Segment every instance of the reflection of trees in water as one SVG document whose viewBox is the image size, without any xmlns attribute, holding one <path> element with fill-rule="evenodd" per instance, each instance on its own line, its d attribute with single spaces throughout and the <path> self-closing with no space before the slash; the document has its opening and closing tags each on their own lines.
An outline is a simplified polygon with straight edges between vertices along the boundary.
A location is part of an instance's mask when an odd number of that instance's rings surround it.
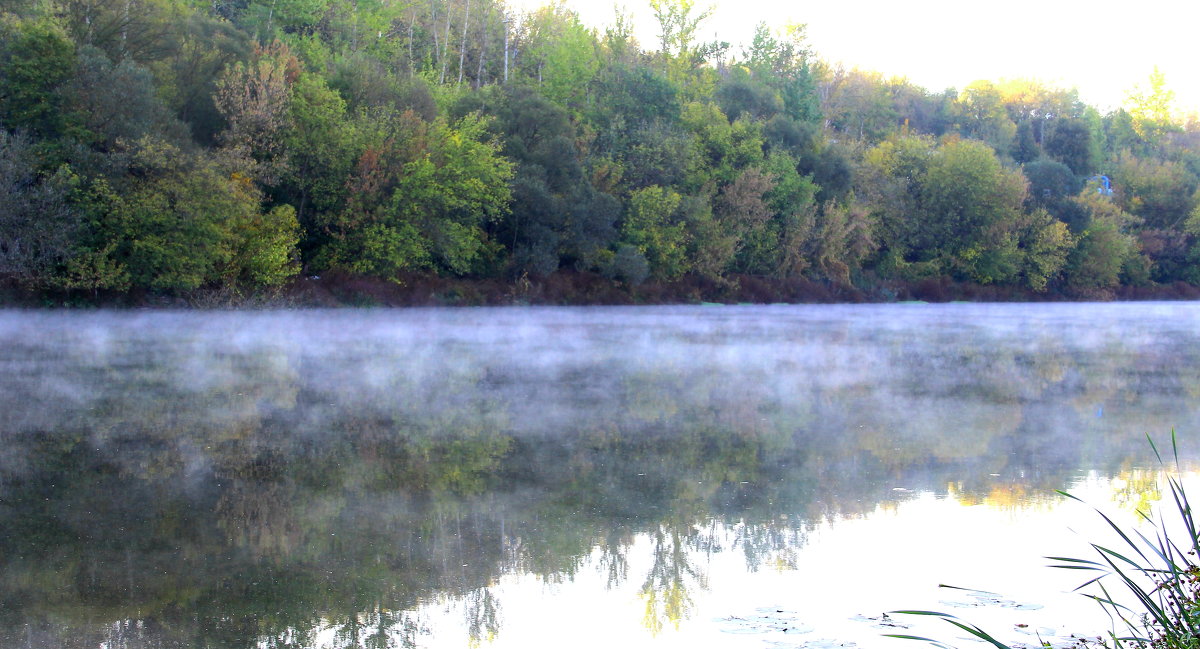
<svg viewBox="0 0 1200 649">
<path fill-rule="evenodd" d="M 632 543 L 632 538 L 615 538 L 611 534 L 597 548 L 599 555 L 596 561 L 597 566 L 606 577 L 606 587 L 611 590 L 625 582 L 629 573 L 629 548 Z"/>
<path fill-rule="evenodd" d="M 284 557 L 290 555 L 302 542 L 302 531 L 294 507 L 297 503 L 294 483 L 286 478 L 255 476 L 255 470 L 262 468 L 257 462 L 239 472 L 245 475 L 228 475 L 221 478 L 222 489 L 213 511 L 217 526 L 223 532 L 234 547 L 248 548 L 257 557 Z"/>
<path fill-rule="evenodd" d="M 694 563 L 701 553 L 693 551 L 702 543 L 703 535 L 694 528 L 677 525 L 660 525 L 649 534 L 653 544 L 651 567 L 639 591 L 645 607 L 643 623 L 654 636 L 663 630 L 664 624 L 669 623 L 677 629 L 681 621 L 689 617 L 693 603 L 690 592 L 694 588 L 707 589 L 707 575 Z"/>
<path fill-rule="evenodd" d="M 428 632 L 410 612 L 385 610 L 378 602 L 373 609 L 363 612 L 348 612 L 330 621 L 333 632 L 334 642 L 333 649 L 404 649 L 417 647 L 420 635 Z M 312 641 L 311 636 L 302 644 L 293 643 L 279 647 L 308 647 Z"/>
<path fill-rule="evenodd" d="M 1133 469 L 1129 468 L 1122 471 L 1112 478 L 1113 502 L 1120 508 L 1133 513 L 1149 513 L 1153 504 L 1161 500 L 1162 496 L 1161 486 L 1165 481 L 1161 470 Z"/>
<path fill-rule="evenodd" d="M 790 523 L 786 515 L 781 515 L 780 519 L 751 525 L 739 524 L 734 527 L 734 545 L 742 550 L 748 570 L 755 572 L 764 568 L 770 568 L 778 570 L 790 570 L 795 568 L 797 559 L 796 550 L 802 547 L 807 539 L 807 531 L 802 524 Z"/>
<path fill-rule="evenodd" d="M 469 592 L 465 598 L 465 607 L 468 635 L 472 646 L 478 646 L 481 642 L 494 640 L 500 629 L 500 620 L 499 616 L 500 604 L 491 589 L 484 587 Z"/>
<path fill-rule="evenodd" d="M 1194 423 L 1194 398 L 1200 391 L 1200 348 L 1189 339 L 1167 339 L 1153 346 L 1112 343 L 1099 352 L 1081 352 L 1050 332 L 1033 332 L 1025 342 L 943 336 L 936 347 L 913 348 L 906 339 L 844 330 L 831 337 L 800 330 L 749 355 L 732 346 L 704 354 L 706 344 L 727 344 L 724 336 L 688 336 L 686 348 L 646 345 L 589 350 L 542 362 L 463 343 L 399 352 L 369 341 L 348 348 L 355 367 L 326 367 L 327 356 L 277 343 L 216 355 L 214 363 L 197 363 L 187 349 L 146 354 L 118 344 L 110 355 L 76 350 L 66 355 L 82 362 L 43 381 L 44 392 L 14 388 L 14 376 L 0 377 L 0 423 L 7 431 L 0 467 L 0 646 L 17 645 L 25 633 L 45 639 L 44 645 L 93 646 L 110 636 L 128 646 L 308 646 L 317 630 L 335 628 L 342 647 L 413 647 L 424 628 L 411 612 L 432 597 L 460 599 L 470 639 L 481 642 L 501 631 L 500 603 L 490 586 L 501 575 L 528 571 L 550 582 L 570 580 L 586 567 L 600 569 L 609 588 L 641 584 L 648 627 L 660 629 L 685 618 L 697 588 L 703 588 L 705 554 L 731 548 L 743 553 L 748 570 L 789 569 L 815 522 L 868 513 L 903 496 L 894 487 L 954 494 L 968 501 L 1005 504 L 1025 493 L 1064 487 L 1083 459 L 1119 470 L 1130 455 L 1144 455 L 1143 432 Z M 631 568 L 639 538 L 652 541 L 651 568 L 644 574 Z"/>
</svg>

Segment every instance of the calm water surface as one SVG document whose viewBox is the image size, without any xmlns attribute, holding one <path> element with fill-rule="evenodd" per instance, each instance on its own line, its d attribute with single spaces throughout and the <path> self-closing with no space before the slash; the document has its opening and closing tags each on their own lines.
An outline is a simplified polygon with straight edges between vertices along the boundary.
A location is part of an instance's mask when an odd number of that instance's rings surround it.
<svg viewBox="0 0 1200 649">
<path fill-rule="evenodd" d="M 1071 633 L 1103 633 L 1107 619 L 1071 589 L 1082 579 L 1045 568 L 1044 554 L 1086 555 L 1085 542 L 1103 535 L 1093 512 L 1054 494 L 1066 488 L 1131 525 L 1135 508 L 1156 502 L 1158 470 L 1144 437 L 1180 433 L 1187 469 L 1200 446 L 1200 306 L 1144 303 L 1099 305 L 939 305 L 299 311 L 256 313 L 0 313 L 0 647 L 184 648 L 583 647 L 919 647 L 880 635 L 889 632 L 932 634 L 959 643 L 949 628 L 883 615 L 898 608 L 934 608 L 958 614 L 1015 643 L 1069 642 Z M 994 592 L 939 589 L 939 583 Z"/>
</svg>

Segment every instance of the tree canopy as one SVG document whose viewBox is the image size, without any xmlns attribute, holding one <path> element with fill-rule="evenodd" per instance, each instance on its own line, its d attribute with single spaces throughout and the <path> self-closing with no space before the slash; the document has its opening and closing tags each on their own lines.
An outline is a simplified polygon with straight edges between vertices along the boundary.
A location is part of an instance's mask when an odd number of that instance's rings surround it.
<svg viewBox="0 0 1200 649">
<path fill-rule="evenodd" d="M 690 0 L 649 0 L 660 38 L 643 48 L 623 14 L 605 31 L 590 29 L 561 4 L 519 14 L 496 0 L 443 0 L 412 4 L 334 0 L 286 0 L 197 3 L 179 0 L 11 3 L 0 15 L 0 178 L 6 188 L 0 232 L 0 280 L 37 291 L 148 291 L 176 294 L 208 289 L 260 290 L 298 275 L 335 271 L 399 282 L 411 274 L 509 280 L 585 272 L 627 286 L 700 277 L 730 286 L 747 277 L 803 280 L 833 287 L 877 286 L 936 278 L 1065 293 L 1200 280 L 1200 120 L 1180 120 L 1167 79 L 1156 70 L 1125 107 L 1102 115 L 1073 92 L 1028 81 L 978 81 L 960 90 L 931 91 L 878 73 L 830 65 L 807 45 L 804 26 L 758 27 L 741 50 L 700 38 L 710 11 Z"/>
</svg>

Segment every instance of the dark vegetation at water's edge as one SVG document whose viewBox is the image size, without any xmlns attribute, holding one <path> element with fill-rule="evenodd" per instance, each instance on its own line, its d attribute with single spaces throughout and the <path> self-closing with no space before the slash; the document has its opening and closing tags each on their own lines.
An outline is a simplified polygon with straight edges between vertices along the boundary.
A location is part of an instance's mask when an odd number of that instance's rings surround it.
<svg viewBox="0 0 1200 649">
<path fill-rule="evenodd" d="M 1191 296 L 1200 279 L 1200 121 L 1177 115 L 1166 80 L 1157 73 L 1120 108 L 1103 115 L 1070 91 L 1030 81 L 976 82 L 962 90 L 930 91 L 902 80 L 831 65 L 809 49 L 800 25 L 772 32 L 763 24 L 745 48 L 698 40 L 707 15 L 688 0 L 651 0 L 661 36 L 650 48 L 636 41 L 626 15 L 604 30 L 589 30 L 560 5 L 518 15 L 495 0 L 444 0 L 403 4 L 330 0 L 17 0 L 0 11 L 0 299 L 21 303 L 232 303 L 273 292 L 300 303 L 632 303 L 692 301 L 801 301 L 1074 298 Z M 314 288 L 298 277 L 342 277 L 329 289 Z"/>
<path fill-rule="evenodd" d="M 304 308 L 468 306 L 513 306 L 530 305 L 561 306 L 681 304 L 787 304 L 883 303 L 909 301 L 934 302 L 999 302 L 1200 300 L 1200 287 L 1183 282 L 1141 287 L 1128 287 L 1078 294 L 1050 291 L 1037 292 L 1017 287 L 955 282 L 944 276 L 915 282 L 873 280 L 852 285 L 841 285 L 807 279 L 746 276 L 724 278 L 719 281 L 693 275 L 673 282 L 649 281 L 637 286 L 624 285 L 590 272 L 560 271 L 547 277 L 515 280 L 462 278 L 412 274 L 398 281 L 334 272 L 323 275 L 292 278 L 280 286 L 259 288 L 213 287 L 172 294 L 143 290 L 116 292 L 37 291 L 13 285 L 0 288 L 0 306 L 27 308 Z"/>
</svg>

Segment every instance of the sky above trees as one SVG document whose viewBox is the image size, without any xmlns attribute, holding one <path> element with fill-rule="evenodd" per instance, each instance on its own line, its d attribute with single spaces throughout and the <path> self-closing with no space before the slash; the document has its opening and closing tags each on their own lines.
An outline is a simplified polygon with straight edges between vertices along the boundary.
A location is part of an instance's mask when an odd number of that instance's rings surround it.
<svg viewBox="0 0 1200 649">
<path fill-rule="evenodd" d="M 1134 4 L 1105 0 L 1015 0 L 999 5 L 943 0 L 839 0 L 835 2 L 800 2 L 793 0 L 696 0 L 697 9 L 713 7 L 712 17 L 700 28 L 703 39 L 719 38 L 737 45 L 753 36 L 754 25 L 763 20 L 772 28 L 795 22 L 807 24 L 809 41 L 823 60 L 906 78 L 929 89 L 962 88 L 979 79 L 1035 78 L 1054 86 L 1079 88 L 1081 99 L 1103 110 L 1120 107 L 1135 85 L 1144 85 L 1156 66 L 1165 74 L 1169 86 L 1176 92 L 1177 107 L 1185 113 L 1200 112 L 1200 78 L 1194 74 L 1194 27 L 1200 20 L 1200 4 L 1170 0 L 1149 0 Z M 613 23 L 615 4 L 633 16 L 638 38 L 644 47 L 653 48 L 657 28 L 646 0 L 566 0 L 566 6 L 577 11 L 586 24 L 601 27 Z M 547 0 L 515 0 L 511 4 L 524 9 L 547 5 Z"/>
</svg>

